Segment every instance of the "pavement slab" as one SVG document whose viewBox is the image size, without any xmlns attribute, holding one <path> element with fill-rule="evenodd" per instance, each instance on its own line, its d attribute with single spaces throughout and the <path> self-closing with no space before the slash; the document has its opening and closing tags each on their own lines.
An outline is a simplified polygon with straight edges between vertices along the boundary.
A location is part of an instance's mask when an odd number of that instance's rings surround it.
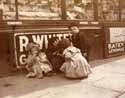
<svg viewBox="0 0 125 98">
<path fill-rule="evenodd" d="M 20 86 L 22 85 L 16 86 L 16 89 L 12 89 L 12 87 L 9 87 L 4 90 L 6 90 L 10 92 L 6 92 L 6 94 L 2 97 L 0 98 L 113 98 L 119 94 L 118 92 L 113 91 L 106 89 L 95 87 L 93 85 L 85 84 L 82 83 L 83 79 L 82 81 L 75 81 L 71 83 L 71 80 L 63 80 L 66 82 L 62 85 L 52 86 L 49 85 L 48 89 L 47 87 L 43 89 L 42 87 L 42 83 L 40 87 L 36 85 L 32 85 L 32 87 L 28 87 L 27 88 L 28 84 L 22 87 Z M 53 79 L 57 80 L 54 84 L 58 81 L 59 83 L 58 77 L 54 77 Z M 47 79 L 46 81 L 48 82 Z M 70 84 L 67 84 L 68 83 Z"/>
<path fill-rule="evenodd" d="M 111 76 L 105 77 L 104 78 L 100 80 L 95 82 L 94 84 L 96 87 L 100 87 L 113 90 L 115 91 L 124 92 L 125 90 L 125 74 L 124 76 L 122 75 L 111 75 L 113 76 L 109 75 Z"/>
<path fill-rule="evenodd" d="M 125 98 L 125 93 L 120 96 L 117 98 Z"/>
<path fill-rule="evenodd" d="M 98 61 L 96 64 L 100 65 L 93 68 L 92 67 L 92 72 L 87 79 L 79 80 L 69 80 L 65 78 L 64 77 L 62 74 L 53 76 L 51 77 L 46 77 L 42 79 L 27 79 L 24 74 L 12 76 L 1 78 L 0 79 L 0 98 L 125 98 L 125 59 L 124 55 L 122 58 L 107 60 L 102 61 L 104 62 L 98 64 Z"/>
</svg>

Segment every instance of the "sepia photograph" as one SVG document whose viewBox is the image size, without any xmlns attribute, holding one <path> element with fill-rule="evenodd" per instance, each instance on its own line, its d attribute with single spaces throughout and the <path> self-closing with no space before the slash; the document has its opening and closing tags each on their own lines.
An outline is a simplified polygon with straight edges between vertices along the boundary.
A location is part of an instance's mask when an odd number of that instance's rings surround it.
<svg viewBox="0 0 125 98">
<path fill-rule="evenodd" d="M 0 98 L 125 98 L 125 0 L 0 0 Z"/>
</svg>

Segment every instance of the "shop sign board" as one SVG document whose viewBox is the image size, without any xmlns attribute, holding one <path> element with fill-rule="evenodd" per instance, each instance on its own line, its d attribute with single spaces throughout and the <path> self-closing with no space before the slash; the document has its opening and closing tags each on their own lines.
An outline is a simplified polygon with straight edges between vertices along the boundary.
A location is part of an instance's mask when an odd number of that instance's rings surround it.
<svg viewBox="0 0 125 98">
<path fill-rule="evenodd" d="M 125 51 L 125 47 L 124 46 L 125 42 L 117 42 L 113 43 L 109 43 L 108 46 L 108 54 L 112 54 L 121 53 Z"/>
<path fill-rule="evenodd" d="M 14 36 L 14 42 L 15 54 L 16 64 L 20 66 L 23 65 L 25 65 L 25 61 L 27 57 L 26 52 L 26 47 L 29 42 L 34 42 L 40 44 L 40 49 L 47 49 L 48 45 L 48 39 L 52 37 L 56 36 L 60 39 L 62 38 L 66 38 L 68 37 L 70 33 L 67 31 L 63 31 L 65 32 L 42 32 L 38 33 L 40 32 L 35 33 L 37 32 L 33 33 L 15 33 Z"/>
<path fill-rule="evenodd" d="M 125 41 L 125 28 L 123 27 L 111 27 L 113 28 L 109 28 L 110 36 L 110 43 L 118 42 Z"/>
</svg>

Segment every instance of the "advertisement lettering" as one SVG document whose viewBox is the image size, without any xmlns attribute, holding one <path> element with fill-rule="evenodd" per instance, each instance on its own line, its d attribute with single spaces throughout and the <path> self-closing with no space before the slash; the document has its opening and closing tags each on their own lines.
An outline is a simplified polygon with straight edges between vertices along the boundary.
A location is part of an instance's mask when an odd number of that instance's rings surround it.
<svg viewBox="0 0 125 98">
<path fill-rule="evenodd" d="M 108 46 L 108 53 L 111 54 L 115 53 L 124 52 L 125 48 L 124 50 L 124 42 L 120 42 L 116 43 L 109 43 Z"/>
</svg>

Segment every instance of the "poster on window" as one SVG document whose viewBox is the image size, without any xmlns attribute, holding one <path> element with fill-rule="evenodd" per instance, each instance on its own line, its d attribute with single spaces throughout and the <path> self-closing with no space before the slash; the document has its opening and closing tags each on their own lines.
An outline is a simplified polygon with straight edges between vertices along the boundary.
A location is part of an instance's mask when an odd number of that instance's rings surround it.
<svg viewBox="0 0 125 98">
<path fill-rule="evenodd" d="M 125 28 L 111 28 L 109 29 L 110 33 L 110 43 L 118 42 L 125 41 Z"/>
<path fill-rule="evenodd" d="M 34 42 L 40 45 L 40 49 L 43 50 L 47 49 L 48 47 L 48 39 L 54 37 L 58 37 L 60 39 L 64 38 L 68 38 L 70 35 L 71 34 L 67 31 L 68 32 L 64 31 L 66 32 L 50 32 L 52 33 L 48 32 L 43 32 L 37 33 L 39 32 L 35 33 L 37 32 L 33 33 L 16 33 L 14 36 L 14 40 L 15 54 L 16 64 L 20 66 L 23 65 L 21 66 L 25 65 L 25 61 L 27 57 L 26 52 L 26 47 L 29 42 Z"/>
<path fill-rule="evenodd" d="M 14 20 L 16 15 L 15 1 L 16 0 L 0 0 L 0 4 L 1 16 L 3 20 Z"/>
<path fill-rule="evenodd" d="M 34 20 L 51 20 L 55 19 L 53 20 L 61 19 L 61 0 L 18 0 L 18 9 L 19 19 L 23 19 L 23 20 L 27 19 Z"/>
<path fill-rule="evenodd" d="M 66 9 L 67 19 L 70 20 L 75 20 L 79 19 L 86 20 L 93 20 L 94 18 L 94 13 L 93 15 L 94 11 L 93 8 L 94 10 L 93 6 L 94 8 L 93 4 L 93 0 L 65 0 L 66 4 Z"/>
</svg>

